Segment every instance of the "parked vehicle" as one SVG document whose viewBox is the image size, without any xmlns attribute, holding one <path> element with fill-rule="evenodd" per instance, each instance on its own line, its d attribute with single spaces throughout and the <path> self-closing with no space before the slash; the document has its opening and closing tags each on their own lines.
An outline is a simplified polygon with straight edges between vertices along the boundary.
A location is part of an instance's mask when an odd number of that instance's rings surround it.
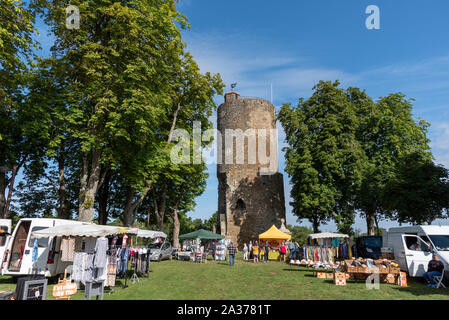
<svg viewBox="0 0 449 320">
<path fill-rule="evenodd" d="M 4 257 L 7 247 L 8 242 L 10 238 L 11 229 L 12 225 L 12 220 L 10 219 L 0 219 L 0 268 L 2 267 L 3 263 L 5 257 Z"/>
<path fill-rule="evenodd" d="M 379 259 L 382 254 L 381 250 L 382 246 L 382 236 L 361 236 L 356 238 L 356 248 L 358 257 L 375 259 Z"/>
<path fill-rule="evenodd" d="M 173 253 L 174 250 L 169 242 L 164 239 L 162 242 L 158 243 L 154 243 L 149 245 L 150 253 L 150 260 L 153 261 L 160 261 L 169 259 L 170 260 L 172 259 Z"/>
<path fill-rule="evenodd" d="M 38 231 L 43 229 L 60 225 L 73 224 L 81 224 L 82 222 L 60 219 L 39 218 L 21 219 L 18 223 L 13 232 L 7 246 L 8 253 L 6 254 L 2 269 L 2 275 L 9 275 L 15 277 L 33 274 L 42 275 L 49 277 L 53 277 L 64 273 L 65 268 L 72 262 L 62 262 L 60 259 L 60 251 L 61 237 L 43 238 L 37 240 L 38 249 L 37 252 L 37 260 L 33 262 L 32 257 L 33 253 L 34 237 L 30 234 L 34 231 Z"/>
<path fill-rule="evenodd" d="M 436 253 L 445 266 L 447 277 L 449 274 L 449 226 L 416 226 L 391 228 L 383 234 L 383 243 L 384 247 L 388 247 L 393 249 L 395 259 L 402 270 L 407 272 L 412 277 L 422 277 L 423 273 L 427 271 L 429 261 L 432 260 L 432 254 Z"/>
</svg>

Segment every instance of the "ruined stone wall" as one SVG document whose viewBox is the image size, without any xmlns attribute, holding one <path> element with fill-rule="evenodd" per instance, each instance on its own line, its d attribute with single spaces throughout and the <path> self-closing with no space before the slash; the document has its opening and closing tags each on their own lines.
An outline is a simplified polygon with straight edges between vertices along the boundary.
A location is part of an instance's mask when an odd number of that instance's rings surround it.
<svg viewBox="0 0 449 320">
<path fill-rule="evenodd" d="M 219 182 L 218 190 L 219 194 L 218 213 L 219 222 L 218 231 L 228 239 L 230 239 L 241 248 L 245 242 L 257 239 L 259 234 L 264 232 L 274 224 L 279 228 L 285 220 L 285 204 L 283 182 L 283 175 L 277 172 L 277 156 L 275 165 L 276 173 L 269 175 L 260 175 L 260 168 L 268 168 L 269 164 L 261 164 L 257 155 L 255 163 L 248 163 L 248 139 L 245 139 L 244 148 L 244 164 L 236 164 L 236 141 L 234 141 L 233 154 L 234 158 L 233 164 L 217 164 L 217 174 Z M 275 107 L 267 101 L 259 99 L 239 99 L 238 94 L 226 95 L 226 102 L 218 108 L 218 129 L 224 137 L 218 143 L 218 151 L 221 155 L 224 163 L 227 151 L 225 144 L 225 129 L 240 129 L 244 131 L 252 128 L 256 133 L 260 129 L 266 129 L 266 155 L 270 157 L 270 129 L 276 129 Z M 257 138 L 256 142 L 259 147 L 259 142 Z"/>
</svg>

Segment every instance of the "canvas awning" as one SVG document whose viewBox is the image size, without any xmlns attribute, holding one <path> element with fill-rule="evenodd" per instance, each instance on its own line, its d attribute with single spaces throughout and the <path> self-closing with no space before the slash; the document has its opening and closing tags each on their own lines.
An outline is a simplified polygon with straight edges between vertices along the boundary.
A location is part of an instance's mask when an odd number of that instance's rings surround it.
<svg viewBox="0 0 449 320">
<path fill-rule="evenodd" d="M 274 224 L 270 229 L 263 233 L 259 235 L 259 239 L 262 240 L 287 240 L 291 239 L 291 235 L 285 233 L 280 231 Z"/>
<path fill-rule="evenodd" d="M 74 224 L 62 225 L 48 228 L 37 231 L 32 232 L 32 236 L 35 238 L 42 238 L 60 236 L 72 236 L 95 237 L 100 237 L 116 235 L 121 234 L 137 234 L 137 230 L 134 231 L 126 227 L 110 226 L 92 224 L 86 223 L 81 224 Z"/>
<path fill-rule="evenodd" d="M 224 239 L 225 237 L 221 235 L 202 229 L 198 230 L 190 233 L 179 236 L 180 241 L 181 240 L 196 239 L 206 239 L 213 240 Z"/>
<path fill-rule="evenodd" d="M 336 233 L 331 233 L 326 232 L 322 233 L 310 234 L 307 236 L 312 239 L 316 239 L 331 238 L 349 238 L 349 235 Z"/>
<path fill-rule="evenodd" d="M 144 238 L 157 238 L 161 237 L 163 238 L 167 238 L 167 235 L 163 232 L 159 231 L 145 230 L 138 230 L 137 233 L 137 237 Z"/>
</svg>

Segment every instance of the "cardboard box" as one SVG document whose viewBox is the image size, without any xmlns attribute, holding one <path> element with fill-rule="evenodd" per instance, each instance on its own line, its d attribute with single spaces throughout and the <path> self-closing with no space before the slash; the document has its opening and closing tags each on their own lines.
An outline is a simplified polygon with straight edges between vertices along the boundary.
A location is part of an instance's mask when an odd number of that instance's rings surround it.
<svg viewBox="0 0 449 320">
<path fill-rule="evenodd" d="M 394 284 L 395 284 L 397 280 L 396 281 L 396 276 L 393 274 L 385 274 L 381 275 L 381 280 L 383 283 Z"/>
<path fill-rule="evenodd" d="M 397 275 L 397 284 L 402 287 L 407 287 L 407 281 L 406 274 L 405 272 L 401 272 L 400 272 L 398 277 Z"/>
<path fill-rule="evenodd" d="M 334 284 L 337 285 L 343 286 L 346 285 L 346 273 L 338 272 L 336 272 L 332 275 L 334 275 Z"/>
<path fill-rule="evenodd" d="M 326 273 L 326 278 L 329 279 L 333 279 L 333 273 Z"/>
<path fill-rule="evenodd" d="M 317 278 L 326 278 L 327 277 L 326 274 L 327 273 L 321 272 L 317 272 Z"/>
</svg>

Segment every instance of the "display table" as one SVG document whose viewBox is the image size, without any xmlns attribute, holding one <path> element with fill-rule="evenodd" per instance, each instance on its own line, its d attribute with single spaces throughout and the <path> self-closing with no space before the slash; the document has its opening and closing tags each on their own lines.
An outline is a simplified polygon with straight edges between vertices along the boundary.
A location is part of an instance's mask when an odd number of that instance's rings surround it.
<svg viewBox="0 0 449 320">
<path fill-rule="evenodd" d="M 188 251 L 180 251 L 182 252 L 177 252 L 177 259 L 180 260 L 185 261 L 189 261 L 191 260 L 192 252 Z"/>
</svg>

